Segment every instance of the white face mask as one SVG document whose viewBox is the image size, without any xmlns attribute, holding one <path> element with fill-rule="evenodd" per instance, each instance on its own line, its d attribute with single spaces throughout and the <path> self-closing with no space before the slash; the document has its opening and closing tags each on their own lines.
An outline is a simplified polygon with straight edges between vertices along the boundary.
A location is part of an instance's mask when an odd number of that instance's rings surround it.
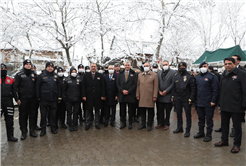
<svg viewBox="0 0 246 166">
<path fill-rule="evenodd" d="M 101 74 L 103 74 L 103 70 L 101 70 L 97 71 Z"/>
<path fill-rule="evenodd" d="M 149 71 L 149 67 L 144 67 L 144 71 L 147 72 Z"/>
<path fill-rule="evenodd" d="M 55 73 L 57 73 L 57 70 L 54 70 Z"/>
<path fill-rule="evenodd" d="M 71 73 L 72 78 L 73 77 L 76 77 L 77 75 L 77 73 Z"/>
<path fill-rule="evenodd" d="M 163 70 L 165 71 L 169 69 L 169 67 L 167 66 L 163 66 Z"/>
<path fill-rule="evenodd" d="M 204 67 L 200 68 L 200 72 L 204 74 L 205 73 L 206 73 L 208 69 L 206 68 L 202 68 Z"/>
<path fill-rule="evenodd" d="M 90 70 L 86 70 L 86 72 L 90 72 Z"/>
<path fill-rule="evenodd" d="M 80 73 L 84 73 L 86 71 L 83 69 L 79 69 L 78 72 Z"/>
<path fill-rule="evenodd" d="M 113 74 L 114 72 L 114 70 L 108 70 L 109 74 Z"/>
<path fill-rule="evenodd" d="M 153 69 L 153 72 L 157 73 L 158 70 L 157 69 Z"/>
<path fill-rule="evenodd" d="M 59 77 L 63 77 L 64 75 L 65 74 L 61 72 L 59 73 L 58 74 Z"/>
</svg>

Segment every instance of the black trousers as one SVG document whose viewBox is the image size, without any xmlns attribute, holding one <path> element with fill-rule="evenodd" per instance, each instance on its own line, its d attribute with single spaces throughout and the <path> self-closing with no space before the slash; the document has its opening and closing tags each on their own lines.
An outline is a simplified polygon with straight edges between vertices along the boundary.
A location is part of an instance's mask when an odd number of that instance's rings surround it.
<svg viewBox="0 0 246 166">
<path fill-rule="evenodd" d="M 35 107 L 35 111 L 34 120 L 34 127 L 39 126 L 37 125 L 38 115 L 39 103 L 36 99 Z"/>
<path fill-rule="evenodd" d="M 163 126 L 165 125 L 170 126 L 170 115 L 172 108 L 172 103 L 168 103 L 158 102 L 157 114 L 158 124 L 162 125 Z"/>
<path fill-rule="evenodd" d="M 80 104 L 82 102 L 78 101 L 76 102 L 68 102 L 66 103 L 67 113 L 67 123 L 68 125 L 72 125 L 77 126 L 78 124 L 78 115 Z"/>
<path fill-rule="evenodd" d="M 66 109 L 66 103 L 63 99 L 61 102 L 57 104 L 56 119 L 56 126 L 58 126 L 58 119 L 59 119 L 61 124 L 65 124 Z"/>
<path fill-rule="evenodd" d="M 81 120 L 84 116 L 85 119 L 86 115 L 85 102 L 82 102 L 81 101 L 80 105 L 78 115 Z M 82 108 L 83 108 L 84 113 L 83 111 L 83 117 L 82 114 Z M 81 102 L 82 104 L 82 105 L 81 107 Z"/>
<path fill-rule="evenodd" d="M 213 121 L 214 111 L 215 107 L 197 107 L 198 121 L 199 119 L 198 124 L 198 126 L 201 127 L 205 127 L 205 120 L 207 124 L 207 132 L 210 133 L 213 131 Z"/>
<path fill-rule="evenodd" d="M 49 115 L 49 123 L 51 127 L 51 128 L 55 128 L 56 126 L 56 117 L 57 105 L 57 101 L 41 101 L 40 105 L 41 119 L 40 127 L 43 129 L 46 129 L 47 121 L 46 119 L 47 115 L 48 113 Z"/>
<path fill-rule="evenodd" d="M 20 99 L 21 103 L 19 107 L 19 121 L 20 129 L 22 132 L 26 132 L 27 130 L 28 122 L 27 124 L 29 118 L 29 128 L 30 130 L 34 130 L 35 126 L 36 126 L 35 122 L 36 108 L 36 100 L 34 98 L 30 98 L 28 99 Z"/>
<path fill-rule="evenodd" d="M 133 118 L 138 118 L 142 115 L 140 115 L 140 110 L 138 106 L 139 105 L 139 101 L 135 102 L 137 103 L 133 103 Z"/>
<path fill-rule="evenodd" d="M 105 101 L 102 101 L 102 105 L 100 117 L 100 119 L 102 122 L 105 115 L 105 104 L 106 106 Z"/>
<path fill-rule="evenodd" d="M 110 122 L 112 122 L 112 124 L 115 120 L 116 109 L 116 105 L 105 105 L 105 110 L 104 114 L 105 118 L 105 123 L 108 123 L 109 121 L 110 111 L 110 107 L 112 111 L 111 114 L 112 112 Z"/>
<path fill-rule="evenodd" d="M 186 132 L 190 132 L 192 120 L 191 122 L 191 106 L 188 101 L 186 102 L 177 102 L 176 100 L 175 104 L 177 115 L 178 122 L 177 127 L 178 128 L 183 128 L 183 119 L 182 115 L 183 109 L 184 108 L 186 116 Z"/>
<path fill-rule="evenodd" d="M 13 120 L 14 112 L 14 107 L 13 103 L 12 98 L 1 98 L 1 116 L 4 115 L 6 128 L 7 136 L 7 138 L 9 138 L 13 136 L 14 129 L 13 128 L 14 124 Z"/>
<path fill-rule="evenodd" d="M 133 112 L 134 103 L 130 103 L 122 102 L 120 104 L 120 121 L 125 124 L 126 124 L 126 105 L 128 105 L 128 116 L 129 124 L 132 124 Z"/>
<path fill-rule="evenodd" d="M 243 114 L 244 113 L 236 113 L 221 111 L 222 130 L 222 135 L 221 140 L 224 142 L 228 142 L 229 133 L 230 123 L 230 118 L 232 118 L 233 125 L 234 131 L 234 145 L 237 146 L 241 146 L 242 134 L 242 126 L 241 122 Z"/>
<path fill-rule="evenodd" d="M 151 126 L 152 126 L 154 117 L 154 108 L 138 107 L 140 108 L 141 118 L 141 125 L 142 125 L 146 126 L 146 112 L 148 109 L 148 117 L 147 126 Z"/>
</svg>

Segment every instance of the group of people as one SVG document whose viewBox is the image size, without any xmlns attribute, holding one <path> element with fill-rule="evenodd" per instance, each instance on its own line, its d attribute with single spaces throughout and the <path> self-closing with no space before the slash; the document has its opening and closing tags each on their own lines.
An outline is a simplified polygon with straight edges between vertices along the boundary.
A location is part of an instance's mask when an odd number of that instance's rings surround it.
<svg viewBox="0 0 246 166">
<path fill-rule="evenodd" d="M 57 134 L 58 123 L 59 121 L 62 128 L 67 128 L 67 124 L 70 131 L 78 131 L 78 121 L 85 121 L 85 130 L 89 130 L 92 122 L 94 121 L 96 129 L 100 129 L 100 123 L 103 123 L 106 128 L 109 124 L 113 127 L 115 127 L 116 106 L 119 101 L 120 109 L 120 118 L 121 124 L 120 129 L 126 128 L 127 124 L 129 130 L 133 128 L 132 124 L 134 121 L 138 122 L 138 117 L 141 116 L 141 125 L 136 129 L 140 130 L 147 127 L 147 131 L 151 131 L 153 125 L 155 104 L 157 109 L 157 124 L 156 129 L 168 130 L 170 125 L 170 114 L 174 104 L 174 108 L 177 114 L 177 129 L 172 133 L 179 133 L 184 132 L 182 115 L 183 109 L 186 115 L 186 125 L 184 137 L 189 137 L 191 128 L 191 107 L 195 102 L 199 121 L 198 123 L 199 131 L 193 138 L 204 138 L 203 142 L 209 142 L 212 138 L 214 109 L 217 105 L 220 106 L 221 114 L 221 126 L 222 134 L 221 141 L 215 144 L 215 146 L 228 146 L 228 139 L 230 123 L 230 118 L 232 118 L 234 131 L 234 145 L 231 152 L 236 153 L 240 151 L 242 136 L 242 130 L 241 123 L 245 115 L 246 105 L 246 71 L 239 66 L 241 56 L 236 55 L 224 59 L 225 72 L 219 77 L 209 70 L 208 62 L 204 61 L 199 66 L 200 72 L 196 77 L 191 73 L 187 71 L 187 65 L 184 61 L 178 64 L 178 71 L 170 69 L 169 62 L 164 60 L 161 64 L 161 70 L 158 69 L 158 65 L 154 64 L 151 69 L 149 62 L 143 63 L 141 70 L 133 70 L 129 61 L 124 62 L 124 69 L 120 71 L 120 64 L 101 66 L 97 67 L 96 63 L 92 63 L 85 67 L 81 64 L 77 68 L 71 67 L 68 77 L 64 77 L 64 70 L 60 67 L 55 67 L 52 62 L 47 62 L 45 68 L 39 76 L 35 72 L 35 67 L 30 60 L 23 61 L 23 69 L 15 75 L 14 79 L 6 75 L 7 71 L 7 66 L 1 63 L 1 110 L 5 117 L 8 141 L 17 141 L 13 134 L 13 120 L 14 108 L 12 99 L 13 97 L 19 106 L 19 122 L 21 133 L 21 140 L 26 140 L 28 130 L 27 128 L 29 119 L 29 134 L 33 137 L 37 137 L 35 130 L 41 130 L 40 136 L 46 135 L 46 126 L 49 125 L 53 134 Z M 39 105 L 41 114 L 40 127 L 38 127 L 37 122 L 38 109 Z M 206 135 L 204 129 L 207 124 Z M 81 114 L 83 109 L 84 115 Z"/>
</svg>

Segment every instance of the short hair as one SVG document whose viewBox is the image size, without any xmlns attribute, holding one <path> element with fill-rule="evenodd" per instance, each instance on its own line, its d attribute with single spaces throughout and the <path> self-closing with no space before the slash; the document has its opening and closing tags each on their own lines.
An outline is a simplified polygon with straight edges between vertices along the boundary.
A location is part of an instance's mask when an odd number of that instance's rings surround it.
<svg viewBox="0 0 246 166">
<path fill-rule="evenodd" d="M 114 69 L 114 65 L 110 65 L 107 67 L 113 66 Z"/>
<path fill-rule="evenodd" d="M 234 62 L 232 63 L 235 64 L 235 59 L 231 57 L 228 57 L 224 59 L 224 64 L 226 60 Z"/>
<path fill-rule="evenodd" d="M 127 62 L 128 63 L 131 65 L 131 62 L 127 60 L 127 61 L 124 62 L 124 66 Z"/>
<path fill-rule="evenodd" d="M 96 63 L 95 63 L 94 62 L 90 64 L 90 67 L 93 63 L 94 64 L 97 66 Z"/>
<path fill-rule="evenodd" d="M 169 66 L 169 61 L 168 60 L 164 60 L 161 62 L 161 66 L 163 62 L 167 62 Z"/>
<path fill-rule="evenodd" d="M 232 55 L 238 58 L 237 59 L 237 60 L 241 61 L 241 56 L 239 55 Z"/>
<path fill-rule="evenodd" d="M 115 63 L 114 67 L 115 66 L 116 67 L 121 65 L 119 63 Z"/>
</svg>

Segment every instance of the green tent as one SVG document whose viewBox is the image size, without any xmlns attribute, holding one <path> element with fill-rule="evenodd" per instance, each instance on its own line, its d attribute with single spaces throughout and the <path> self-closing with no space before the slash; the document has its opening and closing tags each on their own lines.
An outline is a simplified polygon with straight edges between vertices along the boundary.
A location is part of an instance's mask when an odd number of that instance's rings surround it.
<svg viewBox="0 0 246 166">
<path fill-rule="evenodd" d="M 237 45 L 235 46 L 230 48 L 224 49 L 218 49 L 214 51 L 205 51 L 200 58 L 193 63 L 194 68 L 195 67 L 199 66 L 200 63 L 205 60 L 206 61 L 207 61 L 209 65 L 214 66 L 223 66 L 223 62 L 224 58 L 228 57 L 232 57 L 234 55 L 240 55 L 242 58 L 242 60 L 240 64 L 246 64 L 246 53 L 243 51 L 242 50 L 239 45 Z"/>
</svg>

